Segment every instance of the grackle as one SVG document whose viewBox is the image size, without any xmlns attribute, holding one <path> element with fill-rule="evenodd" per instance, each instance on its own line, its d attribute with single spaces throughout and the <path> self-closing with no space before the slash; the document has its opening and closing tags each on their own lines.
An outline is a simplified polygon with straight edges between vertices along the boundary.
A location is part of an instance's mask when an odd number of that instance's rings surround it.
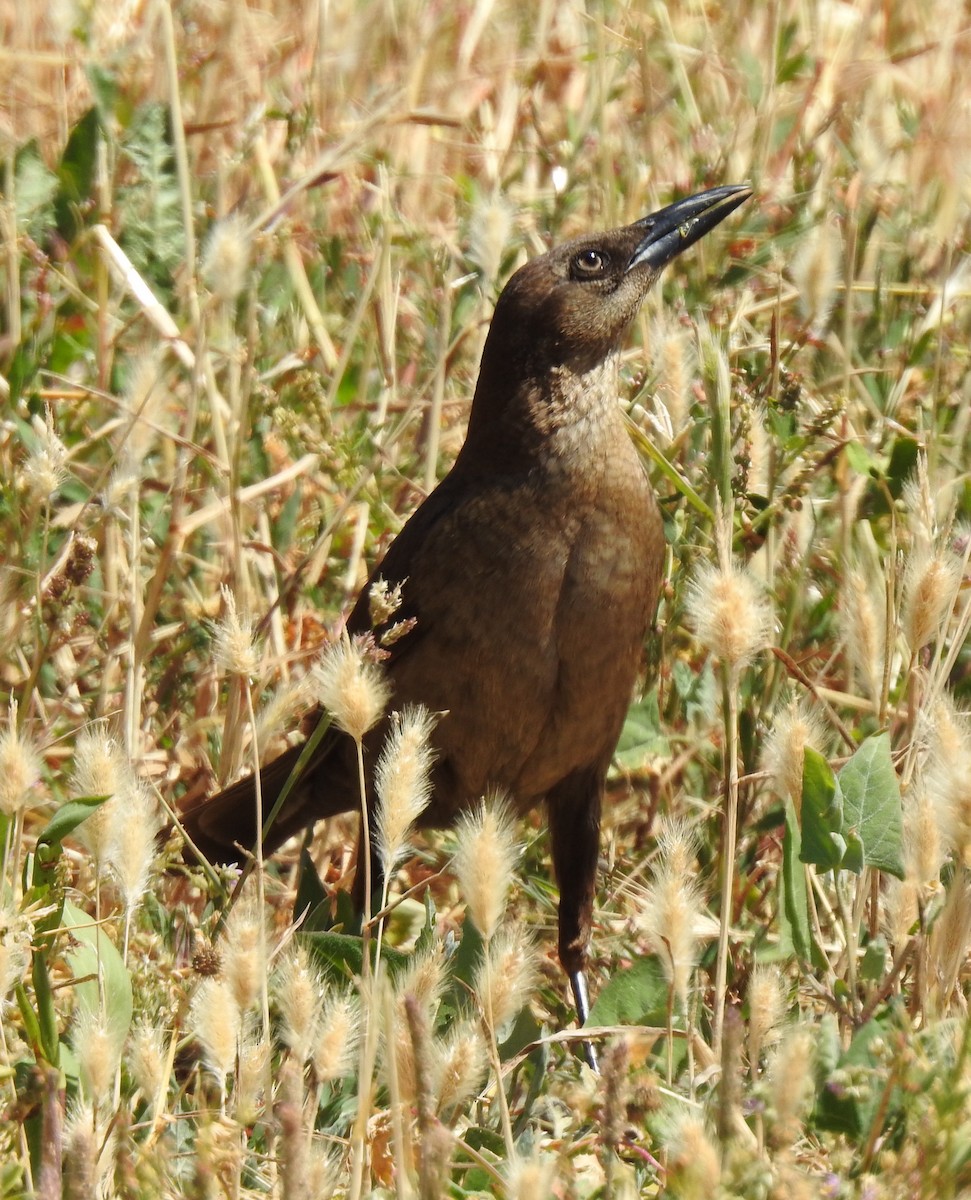
<svg viewBox="0 0 971 1200">
<path fill-rule="evenodd" d="M 625 227 L 572 241 L 528 262 L 511 277 L 497 302 L 483 354 L 464 444 L 450 472 L 404 525 L 355 605 L 346 625 L 351 634 L 369 630 L 369 591 L 375 578 L 402 585 L 403 605 L 391 620 L 415 619 L 410 631 L 392 645 L 387 665 L 396 709 L 413 702 L 443 714 L 434 731 L 433 797 L 420 822 L 427 827 L 446 826 L 489 789 L 501 789 L 521 813 L 545 802 L 554 872 L 560 888 L 558 949 L 582 1023 L 589 1010 L 584 970 L 589 944 L 605 777 L 635 684 L 644 639 L 654 616 L 665 554 L 661 519 L 645 470 L 628 436 L 617 397 L 619 349 L 643 299 L 665 265 L 711 230 L 752 194 L 749 186 L 732 184 L 695 194 Z M 312 822 L 359 806 L 357 756 L 350 737 L 330 728 L 301 772 L 264 844 L 269 851 Z M 239 860 L 237 845 L 255 844 L 255 789 L 252 775 L 182 813 L 186 828 L 200 850 L 217 863 Z M 261 770 L 264 812 L 268 812 L 297 763 L 302 747 L 297 745 Z M 388 729 L 387 718 L 365 737 L 366 762 L 372 769 Z"/>
</svg>

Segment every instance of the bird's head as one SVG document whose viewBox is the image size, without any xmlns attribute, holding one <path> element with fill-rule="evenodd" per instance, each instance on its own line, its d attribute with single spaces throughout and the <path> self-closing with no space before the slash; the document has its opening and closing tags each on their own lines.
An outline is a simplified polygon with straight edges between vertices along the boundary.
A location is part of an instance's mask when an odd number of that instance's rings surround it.
<svg viewBox="0 0 971 1200">
<path fill-rule="evenodd" d="M 499 298 L 492 322 L 492 336 L 505 356 L 512 354 L 521 367 L 535 356 L 537 370 L 560 364 L 581 374 L 598 365 L 614 351 L 631 324 L 645 296 L 664 266 L 710 231 L 752 194 L 748 185 L 729 185 L 708 190 L 678 201 L 627 226 L 604 233 L 578 238 L 528 262 L 512 276 Z"/>
</svg>

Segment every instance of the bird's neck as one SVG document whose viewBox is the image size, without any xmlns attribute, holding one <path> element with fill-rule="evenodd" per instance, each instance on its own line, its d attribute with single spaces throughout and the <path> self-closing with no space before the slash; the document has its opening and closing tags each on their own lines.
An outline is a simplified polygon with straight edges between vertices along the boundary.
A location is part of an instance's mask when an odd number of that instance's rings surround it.
<svg viewBox="0 0 971 1200">
<path fill-rule="evenodd" d="M 533 365 L 526 361 L 513 362 L 486 355 L 483 359 L 462 454 L 466 459 L 502 463 L 512 471 L 551 458 L 561 459 L 574 453 L 589 456 L 604 439 L 613 437 L 622 424 L 618 403 L 618 357 L 615 353 L 583 370 L 564 362 L 552 364 L 547 357 Z"/>
</svg>

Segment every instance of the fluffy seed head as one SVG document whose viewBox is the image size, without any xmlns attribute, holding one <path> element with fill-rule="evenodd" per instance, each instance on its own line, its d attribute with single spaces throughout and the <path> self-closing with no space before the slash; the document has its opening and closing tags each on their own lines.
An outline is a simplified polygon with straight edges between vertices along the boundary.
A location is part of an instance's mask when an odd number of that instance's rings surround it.
<svg viewBox="0 0 971 1200">
<path fill-rule="evenodd" d="M 239 616 L 234 592 L 222 585 L 221 590 L 225 610 L 223 618 L 214 626 L 214 656 L 221 669 L 246 679 L 252 678 L 257 672 L 259 665 L 259 651 L 254 641 L 252 620 Z"/>
<path fill-rule="evenodd" d="M 749 1018 L 748 1027 L 748 1042 L 749 1064 L 753 1077 L 758 1074 L 761 1055 L 763 1050 L 779 1038 L 779 1025 L 785 1015 L 785 992 L 781 975 L 776 967 L 759 965 L 753 970 L 748 989 Z"/>
<path fill-rule="evenodd" d="M 206 1066 L 223 1082 L 235 1066 L 241 1027 L 241 1012 L 230 986 L 223 978 L 206 978 L 199 984 L 190 1007 L 188 1026 L 200 1044 Z"/>
<path fill-rule="evenodd" d="M 878 696 L 882 683 L 885 625 L 882 602 L 878 603 L 865 576 L 858 570 L 852 570 L 846 576 L 840 609 L 841 625 L 849 659 L 853 669 L 872 699 Z"/>
<path fill-rule="evenodd" d="M 251 243 L 244 220 L 235 215 L 230 215 L 216 222 L 211 229 L 205 243 L 202 259 L 202 276 L 207 286 L 218 299 L 227 304 L 233 304 L 241 293 L 245 284 L 251 249 Z"/>
<path fill-rule="evenodd" d="M 227 919 L 224 935 L 219 942 L 223 957 L 222 978 L 230 989 L 239 1011 L 245 1014 L 255 1007 L 259 999 L 266 972 L 267 954 L 267 938 L 265 922 L 255 896 L 244 894 Z"/>
<path fill-rule="evenodd" d="M 481 1085 L 487 1069 L 488 1060 L 486 1047 L 481 1031 L 474 1022 L 464 1021 L 454 1025 L 438 1048 L 438 1067 L 437 1110 L 440 1115 L 455 1111 L 472 1097 Z"/>
<path fill-rule="evenodd" d="M 110 801 L 104 849 L 104 860 L 118 883 L 126 908 L 131 912 L 137 907 L 148 887 L 152 865 L 155 857 L 155 837 L 162 823 L 155 800 L 141 781 L 132 778 L 121 794 Z"/>
<path fill-rule="evenodd" d="M 67 449 L 55 432 L 52 413 L 48 407 L 45 422 L 36 415 L 32 418 L 32 427 L 37 440 L 23 467 L 23 481 L 32 498 L 46 505 L 64 481 L 66 475 Z"/>
<path fill-rule="evenodd" d="M 923 776 L 928 795 L 934 804 L 944 840 L 957 857 L 967 866 L 971 866 L 971 730 L 964 715 L 958 713 L 947 695 L 942 694 L 927 714 L 924 721 L 929 730 L 929 753 Z"/>
<path fill-rule="evenodd" d="M 826 749 L 825 729 L 817 711 L 795 701 L 791 701 L 775 715 L 772 729 L 766 739 L 762 764 L 772 777 L 777 791 L 780 795 L 791 799 L 798 815 L 801 809 L 805 748 L 810 747 L 825 755 Z"/>
<path fill-rule="evenodd" d="M 363 1019 L 359 1000 L 352 993 L 333 990 L 326 993 L 321 1003 L 321 1013 L 312 1054 L 314 1069 L 318 1080 L 323 1082 L 336 1080 L 352 1073 L 356 1063 L 357 1050 L 361 1035 Z"/>
<path fill-rule="evenodd" d="M 81 1010 L 78 1015 L 73 1040 L 75 1051 L 78 1057 L 81 1078 L 86 1098 L 96 1105 L 106 1097 L 114 1082 L 115 1073 L 120 1059 L 123 1038 L 104 1013 Z"/>
<path fill-rule="evenodd" d="M 841 245 L 838 229 L 830 221 L 822 221 L 809 231 L 790 263 L 790 273 L 799 293 L 800 306 L 807 321 L 814 330 L 823 331 L 832 308 L 840 275 Z"/>
<path fill-rule="evenodd" d="M 515 1153 L 508 1161 L 504 1172 L 507 1180 L 507 1194 L 510 1200 L 534 1200 L 538 1197 L 551 1196 L 556 1174 L 556 1160 L 552 1157 L 535 1153 L 528 1157 Z"/>
<path fill-rule="evenodd" d="M 687 1200 L 708 1200 L 717 1193 L 721 1179 L 720 1155 L 708 1130 L 702 1120 L 690 1114 L 682 1114 L 673 1122 L 668 1143 L 668 1183 L 674 1194 Z"/>
<path fill-rule="evenodd" d="M 683 1011 L 686 1007 L 690 977 L 697 960 L 699 919 L 701 915 L 701 896 L 695 880 L 696 866 L 690 838 L 683 826 L 672 824 L 667 834 L 667 854 L 665 840 L 661 841 L 659 863 L 655 877 L 645 889 L 638 904 L 635 923 L 660 959 L 667 979 Z"/>
<path fill-rule="evenodd" d="M 485 283 L 490 284 L 499 278 L 503 255 L 509 243 L 513 225 L 513 210 L 499 192 L 478 197 L 473 207 L 469 230 L 468 247 L 469 257 L 481 271 Z"/>
<path fill-rule="evenodd" d="M 759 585 L 752 575 L 733 564 L 724 567 L 705 564 L 698 571 L 688 593 L 686 605 L 688 618 L 699 640 L 732 671 L 738 672 L 768 645 L 773 625 L 772 610 Z"/>
<path fill-rule="evenodd" d="M 378 761 L 375 772 L 375 788 L 378 800 L 376 814 L 376 839 L 385 876 L 389 876 L 405 850 L 406 842 L 412 827 L 429 802 L 432 788 L 430 770 L 435 757 L 429 741 L 436 719 L 422 706 L 407 706 L 402 713 L 393 715 L 390 733 Z"/>
<path fill-rule="evenodd" d="M 809 1028 L 799 1027 L 790 1030 L 785 1036 L 773 1056 L 768 1069 L 772 1107 L 774 1118 L 771 1134 L 773 1143 L 777 1146 L 791 1145 L 801 1134 L 800 1121 L 812 1097 L 813 1035 Z"/>
<path fill-rule="evenodd" d="M 490 1019 L 494 1030 L 498 1030 L 521 1011 L 534 985 L 536 972 L 535 963 L 535 950 L 526 932 L 521 926 L 511 925 L 499 930 L 490 940 L 486 948 L 485 955 L 476 972 L 473 991 L 481 998 L 483 1010 Z"/>
<path fill-rule="evenodd" d="M 390 688 L 380 667 L 366 652 L 366 642 L 362 639 L 350 639 L 345 632 L 340 638 L 330 644 L 314 670 L 314 677 L 320 702 L 331 714 L 335 723 L 358 742 L 383 714 L 390 694 Z"/>
<path fill-rule="evenodd" d="M 903 596 L 903 628 L 910 650 L 915 653 L 940 634 L 957 594 L 961 579 L 959 567 L 951 556 L 938 552 L 918 551 L 910 556 L 904 577 Z"/>
<path fill-rule="evenodd" d="M 942 1015 L 947 1011 L 962 970 L 966 963 L 969 944 L 971 940 L 971 882 L 966 873 L 958 871 L 951 880 L 945 902 L 934 924 L 930 942 L 930 957 L 936 971 L 938 1009 Z"/>
<path fill-rule="evenodd" d="M 0 734 L 0 812 L 12 816 L 28 807 L 33 792 L 40 778 L 41 768 L 40 754 L 33 740 L 17 727 L 17 704 L 11 703 L 7 726 Z"/>
<path fill-rule="evenodd" d="M 160 1028 L 142 1018 L 135 1026 L 130 1036 L 126 1061 L 129 1069 L 148 1106 L 154 1108 L 162 1091 L 167 1085 L 166 1069 L 167 1057 L 164 1034 Z"/>
<path fill-rule="evenodd" d="M 505 803 L 493 796 L 489 802 L 484 801 L 460 819 L 457 826 L 457 847 L 454 860 L 454 867 L 460 890 L 466 901 L 470 915 L 478 930 L 487 941 L 492 937 L 504 914 L 508 889 L 511 882 L 519 851 L 514 835 L 512 818 Z"/>
<path fill-rule="evenodd" d="M 305 949 L 301 947 L 285 960 L 276 974 L 274 992 L 281 1019 L 281 1037 L 299 1063 L 307 1061 L 312 1053 L 317 1036 L 325 994 L 325 988 L 319 973 L 310 963 Z"/>
</svg>

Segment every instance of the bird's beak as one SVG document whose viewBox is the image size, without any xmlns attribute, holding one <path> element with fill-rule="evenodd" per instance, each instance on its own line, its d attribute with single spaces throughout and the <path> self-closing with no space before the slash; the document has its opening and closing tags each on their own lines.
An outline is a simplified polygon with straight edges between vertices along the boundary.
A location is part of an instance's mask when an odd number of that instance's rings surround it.
<svg viewBox="0 0 971 1200">
<path fill-rule="evenodd" d="M 644 230 L 644 237 L 635 250 L 627 267 L 628 271 L 640 265 L 646 265 L 657 271 L 709 232 L 752 194 L 750 185 L 727 185 L 702 192 L 677 201 L 635 223 Z"/>
</svg>

